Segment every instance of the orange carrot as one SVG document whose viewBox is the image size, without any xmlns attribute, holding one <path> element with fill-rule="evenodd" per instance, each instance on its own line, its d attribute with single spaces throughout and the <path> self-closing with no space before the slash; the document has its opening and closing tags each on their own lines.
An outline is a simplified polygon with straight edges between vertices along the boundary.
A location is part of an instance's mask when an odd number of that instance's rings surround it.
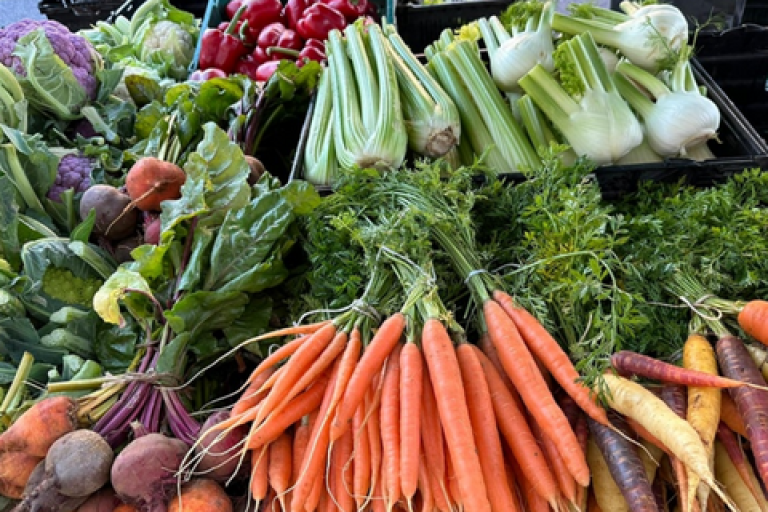
<svg viewBox="0 0 768 512">
<path fill-rule="evenodd" d="M 357 512 L 355 497 L 352 495 L 353 483 L 352 479 L 354 470 L 354 462 L 352 458 L 354 442 L 354 431 L 349 428 L 333 446 L 331 455 L 330 470 L 334 476 L 331 491 L 331 497 L 337 508 L 340 512 Z"/>
<path fill-rule="evenodd" d="M 202 478 L 195 478 L 182 486 L 180 494 L 168 501 L 168 512 L 179 512 L 183 511 L 194 512 L 232 512 L 233 505 L 231 500 L 222 486 L 212 479 Z"/>
<path fill-rule="evenodd" d="M 381 369 L 385 361 L 401 338 L 406 324 L 406 316 L 399 312 L 392 315 L 383 322 L 368 345 L 349 380 L 348 384 L 333 421 L 330 434 L 331 441 L 338 439 L 345 430 L 351 427 L 352 419 L 357 408 L 363 400 L 365 393 L 374 377 Z"/>
<path fill-rule="evenodd" d="M 427 371 L 422 371 L 422 395 L 420 428 L 421 432 L 422 449 L 425 456 L 428 469 L 431 474 L 439 475 L 441 480 L 445 474 L 445 469 L 444 436 L 433 388 L 431 380 Z M 436 494 L 435 499 L 438 504 L 441 500 Z"/>
<path fill-rule="evenodd" d="M 587 465 L 585 455 L 581 449 L 574 433 L 563 413 L 555 401 L 547 385 L 514 323 L 498 303 L 488 299 L 483 305 L 485 318 L 491 338 L 506 372 L 514 384 L 527 408 L 532 414 L 547 436 L 555 442 L 569 470 L 579 484 L 583 486 L 589 485 L 589 469 Z"/>
<path fill-rule="evenodd" d="M 522 472 L 533 488 L 553 509 L 557 509 L 557 505 L 559 493 L 555 479 L 549 467 L 523 412 L 518 406 L 510 390 L 504 385 L 501 377 L 494 366 L 487 357 L 479 356 L 480 361 L 490 390 L 497 424 L 509 447 Z"/>
<path fill-rule="evenodd" d="M 737 320 L 741 328 L 750 336 L 764 345 L 768 345 L 768 301 L 760 300 L 751 300 L 745 304 L 737 316 Z"/>
<path fill-rule="evenodd" d="M 368 415 L 367 426 L 371 459 L 371 477 L 368 500 L 374 499 L 375 492 L 379 492 L 377 501 L 380 501 L 383 507 L 383 496 L 380 491 L 383 489 L 382 478 L 382 447 L 380 417 L 380 411 L 381 379 L 377 378 L 376 387 L 370 390 L 369 396 L 365 399 L 367 415 Z"/>
<path fill-rule="evenodd" d="M 272 387 L 269 393 L 260 404 L 259 413 L 254 421 L 255 424 L 260 424 L 263 419 L 276 408 L 277 404 L 282 402 L 288 393 L 292 391 L 296 382 L 302 379 L 302 375 L 306 375 L 308 369 L 317 358 L 333 341 L 333 345 L 338 345 L 341 350 L 343 343 L 337 343 L 341 337 L 346 342 L 346 333 L 338 331 L 334 322 L 324 326 L 314 334 L 310 335 L 311 339 L 304 342 L 291 357 L 278 374 L 279 376 Z"/>
<path fill-rule="evenodd" d="M 352 493 L 358 510 L 362 510 L 370 487 L 371 479 L 371 455 L 369 435 L 366 417 L 365 400 L 356 412 L 353 421 L 353 474 Z"/>
<path fill-rule="evenodd" d="M 422 500 L 422 503 L 420 509 L 423 512 L 433 512 L 436 508 L 434 497 L 434 490 L 431 483 L 428 470 L 426 466 L 425 458 L 422 455 L 419 459 L 419 474 L 418 485 Z"/>
<path fill-rule="evenodd" d="M 739 413 L 733 398 L 727 393 L 723 393 L 721 397 L 721 406 L 720 417 L 721 421 L 727 425 L 731 430 L 745 438 L 748 439 L 746 427 L 742 418 Z"/>
<path fill-rule="evenodd" d="M 499 477 L 505 474 L 505 467 L 502 447 L 497 426 L 490 390 L 486 379 L 482 378 L 483 370 L 478 354 L 483 354 L 477 347 L 465 343 L 456 348 L 456 353 L 462 380 L 466 395 L 466 399 L 472 428 L 485 483 L 487 487 L 489 501 L 493 510 L 501 510 L 513 512 L 520 510 L 518 503 L 510 488 L 506 477 Z"/>
<path fill-rule="evenodd" d="M 501 377 L 505 385 L 508 389 L 513 390 L 514 386 L 504 370 L 503 366 L 498 356 L 498 352 L 491 339 L 489 334 L 487 332 L 482 334 L 478 340 L 478 346 L 488 359 L 494 366 Z M 515 396 L 519 404 L 520 402 L 519 397 L 516 391 L 514 391 Z"/>
<path fill-rule="evenodd" d="M 235 417 L 240 415 L 259 404 L 268 391 L 260 389 L 264 384 L 274 373 L 274 368 L 268 367 L 250 382 L 237 401 L 234 405 L 230 413 L 230 417 Z"/>
<path fill-rule="evenodd" d="M 488 496 L 480 462 L 474 441 L 471 422 L 457 357 L 450 337 L 444 325 L 437 318 L 427 318 L 422 331 L 422 348 L 433 385 L 439 413 L 444 430 L 446 442 L 455 468 L 463 505 L 470 512 L 490 511 L 491 507 Z"/>
<path fill-rule="evenodd" d="M 318 416 L 314 422 L 308 444 L 306 448 L 299 475 L 294 485 L 291 507 L 291 512 L 301 512 L 306 508 L 310 510 L 318 505 L 316 501 L 320 496 L 313 489 L 315 483 L 324 481 L 323 477 L 325 465 L 327 458 L 327 449 L 330 441 L 328 435 L 330 424 L 327 420 L 327 416 L 331 413 L 330 407 L 334 392 L 335 384 L 339 365 L 335 364 L 331 371 L 331 377 L 325 391 Z M 325 486 L 321 483 L 321 488 Z"/>
<path fill-rule="evenodd" d="M 253 424 L 251 431 L 247 438 L 246 448 L 253 450 L 257 449 L 274 440 L 284 431 L 303 417 L 320 406 L 324 394 L 330 382 L 331 370 L 328 370 L 313 383 L 311 387 L 297 397 L 279 413 L 269 417 L 260 425 Z"/>
<path fill-rule="evenodd" d="M 256 342 L 279 337 L 296 335 L 298 337 L 284 344 L 277 350 L 261 361 L 248 378 L 249 383 L 257 377 L 257 376 L 266 369 L 274 366 L 282 360 L 294 354 L 303 343 L 312 338 L 310 336 L 333 321 L 327 320 L 312 324 L 295 326 L 274 331 L 269 332 L 247 340 L 247 342 Z"/>
<path fill-rule="evenodd" d="M 445 465 L 446 472 L 444 478 L 446 482 L 445 486 L 448 491 L 447 495 L 451 509 L 456 509 L 463 510 L 465 507 L 462 497 L 459 479 L 452 461 L 452 457 L 446 441 L 446 447 L 444 450 L 445 454 L 446 466 Z"/>
<path fill-rule="evenodd" d="M 535 489 L 535 482 L 530 482 L 522 471 L 519 462 L 513 457 L 507 457 L 508 467 L 508 471 L 512 473 L 517 484 L 517 489 L 520 495 L 520 498 L 524 505 L 523 509 L 527 512 L 549 512 L 552 510 L 559 510 L 559 508 L 551 508 L 547 500 L 538 493 Z"/>
<path fill-rule="evenodd" d="M 45 457 L 51 445 L 59 438 L 77 428 L 76 410 L 77 406 L 76 402 L 67 396 L 55 396 L 40 400 L 18 417 L 4 433 L 0 434 L 0 452 L 23 452 L 31 456 Z"/>
<path fill-rule="evenodd" d="M 597 403 L 594 395 L 589 388 L 580 382 L 580 376 L 567 354 L 560 345 L 536 318 L 525 309 L 516 304 L 510 295 L 501 290 L 495 290 L 493 296 L 513 321 L 519 333 L 529 350 L 544 366 L 568 395 L 572 397 L 585 412 L 596 421 L 604 425 L 609 426 L 605 410 Z"/>
<path fill-rule="evenodd" d="M 250 490 L 252 497 L 257 503 L 261 503 L 266 497 L 269 489 L 268 480 L 268 469 L 269 465 L 268 448 L 269 445 L 266 445 L 260 449 L 251 451 L 251 467 Z"/>
<path fill-rule="evenodd" d="M 281 508 L 285 510 L 285 495 L 290 485 L 292 470 L 292 446 L 293 440 L 291 435 L 287 432 L 283 432 L 277 439 L 268 445 L 268 481 L 270 485 L 275 491 L 277 498 L 281 504 Z"/>
<path fill-rule="evenodd" d="M 567 469 L 563 460 L 554 443 L 545 435 L 535 419 L 531 418 L 529 422 L 532 431 L 536 437 L 554 476 L 561 494 L 569 503 L 576 505 L 577 501 L 577 486 L 573 477 Z"/>
<path fill-rule="evenodd" d="M 632 377 L 636 376 L 659 380 L 663 382 L 687 386 L 722 388 L 726 389 L 743 387 L 752 385 L 752 383 L 747 383 L 696 370 L 676 366 L 645 355 L 625 350 L 614 353 L 611 357 L 611 364 L 621 376 Z M 767 389 L 764 382 L 759 387 Z"/>
<path fill-rule="evenodd" d="M 386 363 L 386 368 L 382 385 L 380 421 L 381 425 L 381 436 L 383 452 L 382 466 L 386 483 L 384 488 L 387 510 L 391 510 L 400 497 L 401 493 L 400 482 L 400 391 L 399 387 L 400 381 L 400 355 L 403 345 L 397 344 Z"/>
<path fill-rule="evenodd" d="M 423 358 L 418 346 L 414 343 L 406 343 L 403 347 L 400 354 L 400 380 L 399 384 L 400 402 L 400 478 L 401 491 L 407 502 L 411 502 L 419 486 L 419 468 L 421 456 L 420 428 L 423 380 Z"/>
</svg>

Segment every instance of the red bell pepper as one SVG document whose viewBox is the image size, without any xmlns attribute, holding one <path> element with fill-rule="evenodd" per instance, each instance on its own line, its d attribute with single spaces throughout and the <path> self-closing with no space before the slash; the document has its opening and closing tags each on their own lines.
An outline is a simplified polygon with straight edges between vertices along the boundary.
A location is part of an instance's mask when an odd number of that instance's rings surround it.
<svg viewBox="0 0 768 512">
<path fill-rule="evenodd" d="M 351 22 L 364 15 L 368 8 L 368 0 L 321 0 L 322 3 L 337 10 L 346 17 L 347 22 Z"/>
<path fill-rule="evenodd" d="M 257 46 L 255 47 L 250 56 L 254 60 L 260 65 L 270 60 L 270 56 L 265 49 Z"/>
<path fill-rule="evenodd" d="M 225 10 L 226 14 L 228 20 L 231 20 L 242 5 L 243 0 L 231 0 L 226 6 Z"/>
<path fill-rule="evenodd" d="M 233 72 L 239 59 L 248 53 L 248 50 L 241 38 L 236 34 L 235 30 L 238 22 L 245 8 L 241 7 L 235 15 L 226 31 L 222 31 L 218 29 L 207 29 L 201 39 L 201 49 L 199 59 L 199 65 L 200 69 L 218 68 L 227 73 Z"/>
<path fill-rule="evenodd" d="M 258 61 L 251 55 L 247 55 L 239 60 L 236 67 L 236 72 L 247 76 L 253 80 L 257 80 L 257 74 L 258 68 L 264 63 Z"/>
<path fill-rule="evenodd" d="M 311 3 L 309 0 L 288 0 L 283 10 L 283 15 L 289 28 L 295 29 L 304 12 Z"/>
<path fill-rule="evenodd" d="M 297 51 L 303 49 L 304 43 L 300 36 L 292 29 L 286 29 L 280 36 L 280 37 L 275 45 L 276 46 L 283 48 L 293 49 Z"/>
<path fill-rule="evenodd" d="M 206 81 L 213 78 L 226 78 L 227 74 L 222 70 L 215 68 L 209 68 L 205 70 L 196 70 L 189 75 L 188 81 Z"/>
<path fill-rule="evenodd" d="M 347 21 L 343 14 L 333 8 L 321 3 L 316 3 L 306 9 L 302 18 L 297 24 L 296 30 L 303 39 L 314 39 L 325 40 L 329 32 L 334 29 L 342 30 L 347 25 Z"/>
<path fill-rule="evenodd" d="M 299 67 L 303 66 L 305 62 L 309 60 L 313 60 L 319 62 L 324 62 L 327 58 L 324 50 L 319 48 L 315 46 L 311 46 L 307 45 L 300 52 L 297 60 L 297 64 Z"/>
<path fill-rule="evenodd" d="M 261 31 L 269 24 L 282 21 L 282 12 L 283 8 L 280 0 L 244 0 L 245 11 L 242 16 L 243 20 L 247 22 L 249 31 L 253 38 L 257 39 Z"/>
<path fill-rule="evenodd" d="M 272 60 L 274 61 L 269 61 L 259 66 L 256 72 L 256 81 L 265 82 L 273 75 L 281 61 Z"/>
<path fill-rule="evenodd" d="M 286 27 L 281 22 L 274 22 L 264 27 L 259 34 L 257 41 L 257 46 L 265 50 L 272 46 L 276 46 L 282 34 L 286 31 Z"/>
</svg>

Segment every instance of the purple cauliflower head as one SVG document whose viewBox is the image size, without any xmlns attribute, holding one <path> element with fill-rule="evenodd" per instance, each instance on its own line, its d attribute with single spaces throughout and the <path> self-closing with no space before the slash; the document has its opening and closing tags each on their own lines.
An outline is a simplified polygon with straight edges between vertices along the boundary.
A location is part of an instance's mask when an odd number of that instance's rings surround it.
<svg viewBox="0 0 768 512">
<path fill-rule="evenodd" d="M 83 37 L 70 31 L 66 26 L 54 20 L 40 20 L 24 19 L 0 29 L 0 62 L 8 67 L 21 76 L 26 76 L 26 71 L 22 62 L 18 57 L 13 55 L 18 40 L 30 32 L 39 28 L 43 29 L 55 52 L 72 71 L 78 81 L 91 99 L 95 99 L 99 84 L 95 74 L 96 69 L 95 60 L 97 53 L 89 41 Z"/>
<path fill-rule="evenodd" d="M 62 193 L 72 188 L 76 194 L 84 192 L 91 186 L 91 179 L 90 174 L 93 168 L 93 161 L 89 158 L 80 154 L 67 154 L 61 158 L 58 168 L 56 178 L 54 183 L 47 193 L 47 197 L 53 201 L 60 202 Z"/>
</svg>

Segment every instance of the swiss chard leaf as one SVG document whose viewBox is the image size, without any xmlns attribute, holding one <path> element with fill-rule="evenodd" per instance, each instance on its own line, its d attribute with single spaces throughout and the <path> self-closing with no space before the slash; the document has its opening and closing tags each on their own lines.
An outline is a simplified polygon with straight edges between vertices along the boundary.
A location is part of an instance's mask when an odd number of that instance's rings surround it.
<svg viewBox="0 0 768 512">
<path fill-rule="evenodd" d="M 195 291 L 185 295 L 176 302 L 171 310 L 165 312 L 165 317 L 172 329 L 177 333 L 188 332 L 194 335 L 201 331 L 209 331 L 225 328 L 242 315 L 249 298 L 244 293 L 234 292 Z"/>
<path fill-rule="evenodd" d="M 227 210 L 240 208 L 246 205 L 250 198 L 250 189 L 246 180 L 250 170 L 242 152 L 237 145 L 229 140 L 226 133 L 213 123 L 209 123 L 204 126 L 204 138 L 198 146 L 196 151 L 190 155 L 184 167 L 187 177 L 181 191 L 182 197 L 178 200 L 162 202 L 161 219 L 163 236 L 181 222 L 203 214 L 224 216 Z"/>
<path fill-rule="evenodd" d="M 146 300 L 139 300 L 135 295 L 142 295 L 146 297 L 153 297 L 153 293 L 147 281 L 139 273 L 120 266 L 101 287 L 93 298 L 93 308 L 105 322 L 118 325 L 122 327 L 126 326 L 126 321 L 121 312 L 120 303 L 124 303 L 135 318 L 151 318 L 154 313 L 152 309 L 147 308 Z"/>
<path fill-rule="evenodd" d="M 18 365 L 25 352 L 29 352 L 34 357 L 35 361 L 57 365 L 61 363 L 61 358 L 67 354 L 66 350 L 46 347 L 41 344 L 40 337 L 32 322 L 27 317 L 18 317 L 14 318 L 6 317 L 0 319 L 0 356 L 10 359 L 14 364 Z"/>
<path fill-rule="evenodd" d="M 230 346 L 234 347 L 247 340 L 264 333 L 268 330 L 272 313 L 273 303 L 272 299 L 268 296 L 259 296 L 251 298 L 242 315 L 223 330 L 225 336 Z M 245 346 L 245 349 L 250 351 L 258 355 L 262 355 L 261 348 L 258 344 L 252 343 Z"/>
</svg>

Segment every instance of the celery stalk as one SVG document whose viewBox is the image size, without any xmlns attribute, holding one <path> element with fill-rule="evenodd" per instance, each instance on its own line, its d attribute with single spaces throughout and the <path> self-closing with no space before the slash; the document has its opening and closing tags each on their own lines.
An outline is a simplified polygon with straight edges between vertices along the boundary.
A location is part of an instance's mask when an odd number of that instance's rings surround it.
<svg viewBox="0 0 768 512">
<path fill-rule="evenodd" d="M 331 81 L 328 73 L 323 73 L 320 77 L 317 88 L 315 104 L 304 154 L 304 179 L 315 185 L 332 185 L 337 177 L 338 169 L 333 141 L 333 128 L 327 121 L 332 118 L 332 94 L 330 85 Z"/>
<path fill-rule="evenodd" d="M 515 119 L 508 103 L 503 98 L 482 61 L 475 46 L 465 41 L 457 41 L 446 52 L 459 73 L 466 81 L 468 89 L 472 91 L 476 98 L 476 102 L 483 119 L 493 138 L 508 161 L 508 165 L 516 171 L 523 169 L 534 170 L 539 166 L 541 162 L 522 129 Z"/>
</svg>

